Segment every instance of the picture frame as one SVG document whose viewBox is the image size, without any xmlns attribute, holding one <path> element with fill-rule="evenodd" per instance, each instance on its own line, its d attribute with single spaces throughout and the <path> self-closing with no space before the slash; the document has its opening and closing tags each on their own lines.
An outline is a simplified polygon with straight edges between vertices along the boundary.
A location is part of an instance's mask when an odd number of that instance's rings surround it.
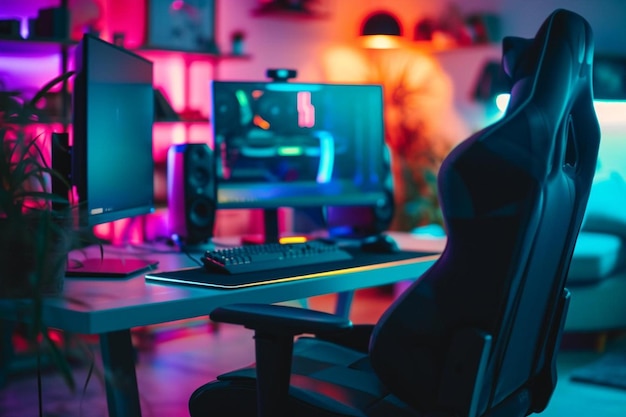
<svg viewBox="0 0 626 417">
<path fill-rule="evenodd" d="M 215 26 L 216 0 L 147 0 L 147 22 L 146 47 L 152 49 L 161 49 L 200 53 L 218 54 L 219 52 L 215 39 Z"/>
</svg>

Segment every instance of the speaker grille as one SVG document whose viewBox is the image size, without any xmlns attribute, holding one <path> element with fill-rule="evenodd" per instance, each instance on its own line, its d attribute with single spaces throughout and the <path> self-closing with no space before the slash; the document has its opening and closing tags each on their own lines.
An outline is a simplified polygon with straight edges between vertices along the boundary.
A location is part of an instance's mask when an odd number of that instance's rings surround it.
<svg viewBox="0 0 626 417">
<path fill-rule="evenodd" d="M 206 144 L 186 144 L 182 145 L 174 145 L 169 149 L 168 160 L 168 202 L 170 233 L 174 235 L 187 244 L 195 244 L 208 241 L 212 237 L 215 220 L 217 187 L 215 164 L 213 152 Z"/>
</svg>

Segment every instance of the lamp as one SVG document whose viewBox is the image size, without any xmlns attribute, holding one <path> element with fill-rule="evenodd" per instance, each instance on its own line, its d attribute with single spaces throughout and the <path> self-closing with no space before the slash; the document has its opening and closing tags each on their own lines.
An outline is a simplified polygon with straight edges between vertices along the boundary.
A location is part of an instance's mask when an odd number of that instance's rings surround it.
<svg viewBox="0 0 626 417">
<path fill-rule="evenodd" d="M 360 35 L 364 42 L 365 48 L 382 49 L 395 48 L 399 46 L 399 42 L 402 35 L 402 28 L 398 19 L 391 13 L 384 11 L 378 11 L 372 13 L 364 20 L 360 31 Z"/>
</svg>

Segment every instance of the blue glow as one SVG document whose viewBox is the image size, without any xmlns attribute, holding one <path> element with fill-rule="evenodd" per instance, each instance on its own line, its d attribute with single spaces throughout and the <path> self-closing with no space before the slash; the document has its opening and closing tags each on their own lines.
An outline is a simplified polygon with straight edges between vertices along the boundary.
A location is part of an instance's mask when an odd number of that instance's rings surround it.
<svg viewBox="0 0 626 417">
<path fill-rule="evenodd" d="M 619 123 L 623 123 L 626 119 L 624 115 L 626 115 L 626 101 L 616 100 L 594 100 L 594 106 L 599 122 L 603 125 Z M 508 106 L 510 98 L 510 94 L 499 94 L 495 99 L 496 105 L 500 113 L 497 117 L 498 118 L 502 117 Z"/>
<path fill-rule="evenodd" d="M 320 158 L 317 177 L 316 180 L 319 183 L 326 183 L 330 182 L 332 175 L 334 164 L 334 139 L 332 135 L 327 132 L 319 132 L 318 136 L 320 143 Z"/>
<path fill-rule="evenodd" d="M 292 91 L 296 92 L 301 91 L 320 91 L 322 87 L 320 85 L 312 84 L 302 84 L 286 82 L 277 82 L 275 83 L 269 83 L 265 88 L 269 91 Z"/>
<path fill-rule="evenodd" d="M 510 94 L 506 93 L 501 93 L 503 94 L 498 94 L 495 99 L 496 106 L 501 113 L 505 112 L 508 106 L 508 104 L 510 100 Z"/>
</svg>

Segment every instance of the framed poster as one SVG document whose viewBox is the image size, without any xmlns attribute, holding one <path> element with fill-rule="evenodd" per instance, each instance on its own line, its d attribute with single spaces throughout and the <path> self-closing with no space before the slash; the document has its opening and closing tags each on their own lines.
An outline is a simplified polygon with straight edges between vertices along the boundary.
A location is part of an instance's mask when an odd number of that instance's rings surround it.
<svg viewBox="0 0 626 417">
<path fill-rule="evenodd" d="M 146 47 L 151 48 L 207 53 L 219 53 L 215 39 L 215 0 L 147 0 L 147 13 L 148 19 L 147 26 Z"/>
</svg>

